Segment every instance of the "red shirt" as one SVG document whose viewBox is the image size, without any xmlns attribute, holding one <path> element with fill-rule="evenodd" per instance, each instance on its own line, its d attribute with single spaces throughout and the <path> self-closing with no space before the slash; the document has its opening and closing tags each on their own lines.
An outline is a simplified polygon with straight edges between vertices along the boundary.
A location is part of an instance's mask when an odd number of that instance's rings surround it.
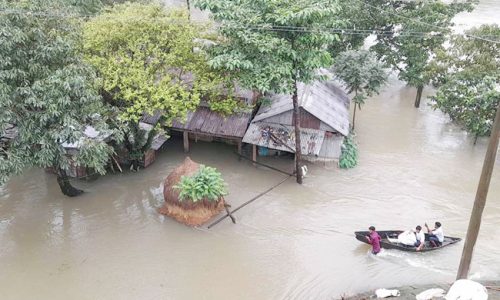
<svg viewBox="0 0 500 300">
<path fill-rule="evenodd" d="M 375 254 L 379 253 L 381 248 L 380 245 L 381 238 L 377 232 L 376 231 L 372 231 L 374 232 L 371 232 L 369 238 L 369 242 L 372 246 L 372 252 Z"/>
</svg>

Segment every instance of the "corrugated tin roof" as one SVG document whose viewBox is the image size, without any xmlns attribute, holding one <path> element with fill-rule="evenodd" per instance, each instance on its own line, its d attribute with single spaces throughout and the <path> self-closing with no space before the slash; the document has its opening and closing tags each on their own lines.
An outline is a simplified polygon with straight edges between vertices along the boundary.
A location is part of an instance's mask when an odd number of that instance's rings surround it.
<svg viewBox="0 0 500 300">
<path fill-rule="evenodd" d="M 10 140 L 16 138 L 18 134 L 18 127 L 12 124 L 5 124 L 3 129 L 1 133 L 0 131 L 0 140 L 6 140 L 4 141 Z"/>
<path fill-rule="evenodd" d="M 187 113 L 186 121 L 179 120 L 177 119 L 173 121 L 171 128 L 174 130 L 185 130 L 222 137 L 237 138 L 242 138 L 244 135 L 251 117 L 251 113 L 243 112 L 227 116 L 224 116 L 216 112 L 210 110 L 209 107 L 199 106 L 196 111 Z"/>
<path fill-rule="evenodd" d="M 316 81 L 307 85 L 300 83 L 298 85 L 298 94 L 299 106 L 307 111 L 323 122 L 344 135 L 348 135 L 349 131 L 349 109 L 350 99 L 340 85 L 332 81 Z M 285 112 L 293 109 L 291 95 L 276 94 L 271 96 L 271 104 L 260 108 L 258 113 L 253 120 L 253 122 L 264 121 L 268 118 Z"/>
<path fill-rule="evenodd" d="M 73 143 L 63 143 L 62 146 L 67 149 L 79 149 L 84 142 L 88 139 L 103 141 L 107 139 L 111 136 L 111 132 L 101 132 L 97 130 L 93 127 L 87 125 L 84 130 L 83 135 L 81 138 Z"/>
<path fill-rule="evenodd" d="M 263 122 L 253 122 L 250 125 L 243 139 L 243 142 L 265 147 L 295 153 L 295 135 L 294 128 L 295 127 Z M 301 149 L 303 155 L 318 155 L 322 147 L 323 141 L 325 137 L 325 132 L 326 131 L 306 128 L 301 128 L 300 132 L 301 138 Z"/>
<path fill-rule="evenodd" d="M 156 150 L 158 150 L 167 140 L 168 138 L 169 137 L 163 134 L 157 134 L 153 139 L 153 140 L 151 144 L 151 149 Z"/>
<path fill-rule="evenodd" d="M 152 115 L 146 112 L 144 112 L 140 120 L 140 122 L 143 122 L 152 125 L 156 125 L 162 116 L 163 112 L 159 110 L 156 110 Z"/>
</svg>

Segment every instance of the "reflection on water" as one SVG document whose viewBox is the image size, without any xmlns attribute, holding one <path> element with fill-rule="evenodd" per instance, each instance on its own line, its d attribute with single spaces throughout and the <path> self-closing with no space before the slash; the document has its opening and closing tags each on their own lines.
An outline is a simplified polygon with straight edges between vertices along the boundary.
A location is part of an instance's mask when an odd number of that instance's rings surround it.
<svg viewBox="0 0 500 300">
<path fill-rule="evenodd" d="M 449 122 L 447 117 L 423 104 L 419 110 L 413 108 L 414 90 L 394 81 L 381 95 L 369 101 L 358 116 L 357 139 L 361 150 L 359 167 L 346 171 L 318 164 L 309 166 L 309 176 L 302 187 L 290 180 L 237 213 L 238 225 L 225 221 L 210 230 L 188 228 L 158 214 L 155 209 L 162 204 L 161 182 L 173 168 L 184 159 L 180 141 L 170 141 L 153 166 L 140 172 L 105 176 L 93 182 L 77 182 L 87 193 L 73 200 L 61 196 L 54 177 L 40 170 L 32 170 L 14 179 L 0 191 L 0 299 L 11 299 L 324 299 L 367 289 L 409 284 L 453 281 L 463 244 L 430 253 L 406 253 L 389 250 L 378 256 L 369 255 L 369 246 L 356 241 L 352 232 L 374 225 L 380 228 L 410 228 L 425 222 L 441 221 L 448 235 L 464 237 L 486 146 L 486 139 L 473 146 L 471 137 Z M 231 147 L 220 144 L 195 143 L 190 154 L 194 160 L 219 168 L 230 185 L 228 201 L 235 207 L 282 179 L 281 174 L 237 160 Z M 500 167 L 496 167 L 472 268 L 474 279 L 499 278 L 500 240 Z M 286 170 L 292 170 L 292 161 L 263 157 L 264 161 Z M 500 7 L 495 1 L 484 1 L 488 12 Z"/>
</svg>

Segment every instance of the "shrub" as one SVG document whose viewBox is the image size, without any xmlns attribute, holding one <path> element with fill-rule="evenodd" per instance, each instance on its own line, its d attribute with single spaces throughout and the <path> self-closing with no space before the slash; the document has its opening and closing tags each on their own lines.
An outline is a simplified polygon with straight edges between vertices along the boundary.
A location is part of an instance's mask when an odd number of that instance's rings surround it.
<svg viewBox="0 0 500 300">
<path fill-rule="evenodd" d="M 358 162 L 358 150 L 357 146 L 354 141 L 353 135 L 349 134 L 344 140 L 341 151 L 341 154 L 339 160 L 339 167 L 345 169 L 352 168 L 356 166 Z"/>
<path fill-rule="evenodd" d="M 211 201 L 217 201 L 222 196 L 226 194 L 226 189 L 224 181 L 221 174 L 214 168 L 201 165 L 198 173 L 192 176 L 182 176 L 181 181 L 174 188 L 180 190 L 179 197 L 181 201 L 189 200 L 196 203 L 197 202 L 204 199 Z"/>
</svg>

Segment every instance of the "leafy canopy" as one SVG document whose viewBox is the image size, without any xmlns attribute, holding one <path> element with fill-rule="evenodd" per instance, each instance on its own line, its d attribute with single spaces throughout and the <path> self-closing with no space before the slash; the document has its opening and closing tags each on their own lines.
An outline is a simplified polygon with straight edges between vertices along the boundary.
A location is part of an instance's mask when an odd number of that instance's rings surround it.
<svg viewBox="0 0 500 300">
<path fill-rule="evenodd" d="M 0 149 L 0 183 L 5 182 L 11 173 L 18 173 L 27 167 L 53 167 L 57 169 L 67 170 L 71 163 L 68 153 L 62 144 L 80 142 L 82 147 L 75 157 L 77 165 L 89 167 L 103 174 L 109 156 L 113 150 L 101 138 L 91 139 L 83 134 L 86 126 L 92 126 L 102 133 L 111 133 L 106 123 L 110 111 L 102 102 L 97 92 L 93 72 L 83 61 L 78 42 L 81 37 L 80 25 L 75 18 L 59 18 L 45 17 L 49 14 L 72 14 L 71 10 L 58 1 L 32 1 L 12 2 L 0 1 L 0 9 L 22 10 L 33 14 L 0 14 L 0 136 L 4 135 L 7 124 L 14 125 L 18 132 L 17 136 Z"/>
<path fill-rule="evenodd" d="M 399 71 L 398 75 L 400 79 L 415 87 L 423 86 L 429 83 L 429 63 L 433 58 L 436 52 L 442 50 L 447 36 L 451 32 L 452 19 L 457 13 L 472 9 L 471 2 L 457 1 L 455 0 L 449 3 L 439 0 L 415 1 L 369 0 L 364 0 L 368 6 L 366 11 L 373 16 L 374 26 L 379 31 L 375 45 L 371 47 L 383 61 L 394 69 Z"/>
<path fill-rule="evenodd" d="M 378 94 L 380 89 L 387 81 L 387 74 L 383 68 L 383 64 L 378 61 L 376 57 L 372 52 L 365 50 L 350 50 L 342 53 L 337 57 L 334 66 L 334 70 L 336 77 L 340 79 L 345 85 L 349 93 L 354 93 L 353 101 L 360 109 L 362 104 L 364 104 L 366 99 L 374 94 Z"/>
<path fill-rule="evenodd" d="M 444 85 L 442 85 L 438 90 L 435 96 L 432 97 L 434 108 L 438 108 L 449 115 L 452 120 L 456 122 L 470 132 L 477 136 L 485 136 L 490 134 L 498 105 L 500 101 L 500 91 L 496 90 L 498 83 L 498 79 L 490 76 L 481 78 L 465 73 L 461 73 L 451 77 Z"/>
<path fill-rule="evenodd" d="M 224 0 L 199 0 L 196 5 L 202 9 L 210 11 L 212 16 L 218 24 L 219 32 L 222 36 L 217 45 L 211 48 L 211 53 L 210 65 L 215 68 L 230 72 L 237 77 L 239 82 L 245 87 L 263 92 L 274 92 L 291 94 L 296 81 L 309 82 L 316 78 L 316 72 L 318 68 L 331 66 L 332 61 L 331 56 L 326 47 L 339 38 L 336 34 L 321 29 L 325 27 L 337 26 L 341 23 L 337 18 L 339 11 L 338 0 L 277 0 L 273 1 L 253 0 L 228 1 Z M 286 30 L 285 26 L 304 27 L 308 30 Z"/>
<path fill-rule="evenodd" d="M 461 34 L 453 35 L 450 41 L 450 46 L 437 53 L 437 56 L 431 65 L 432 69 L 432 76 L 435 78 L 433 82 L 438 86 L 444 83 L 454 74 L 463 73 L 474 74 L 478 76 L 499 76 L 500 70 L 500 45 L 486 40 L 474 38 L 474 36 L 478 36 L 486 37 L 486 39 L 500 41 L 500 26 L 496 24 L 491 24 L 473 28 L 465 32 L 465 35 Z"/>
<path fill-rule="evenodd" d="M 199 170 L 194 176 L 182 176 L 180 183 L 173 188 L 180 190 L 179 197 L 182 201 L 188 201 L 197 202 L 202 200 L 217 201 L 223 196 L 227 194 L 225 184 L 221 174 L 215 168 L 201 165 Z"/>
<path fill-rule="evenodd" d="M 334 59 L 341 53 L 348 50 L 355 50 L 360 48 L 364 43 L 366 39 L 371 33 L 370 31 L 373 29 L 373 21 L 370 15 L 366 13 L 366 8 L 364 5 L 363 1 L 356 0 L 352 1 L 339 1 L 340 8 L 337 14 L 337 20 L 342 21 L 338 23 L 343 28 L 356 30 L 356 33 L 350 33 L 342 34 L 328 46 L 328 51 Z"/>
<path fill-rule="evenodd" d="M 500 81 L 500 44 L 471 37 L 472 36 L 486 36 L 492 40 L 500 40 L 500 27 L 496 25 L 484 25 L 470 30 L 464 35 L 458 35 L 452 38 L 450 46 L 447 50 L 440 53 L 433 65 L 438 89 L 436 95 L 432 97 L 432 104 L 434 108 L 439 109 L 448 114 L 452 120 L 463 126 L 468 131 L 476 136 L 484 136 L 490 134 L 495 115 L 500 99 L 499 85 Z"/>
<path fill-rule="evenodd" d="M 195 109 L 203 95 L 212 95 L 223 81 L 222 77 L 210 69 L 202 52 L 192 50 L 197 46 L 195 40 L 203 29 L 190 23 L 185 12 L 180 10 L 168 11 L 159 4 L 148 4 L 127 3 L 117 5 L 89 21 L 85 26 L 84 45 L 87 60 L 98 69 L 105 96 L 122 111 L 121 120 L 137 121 L 144 112 L 152 113 L 157 110 L 163 111 L 167 120 L 185 116 L 188 110 Z"/>
</svg>

